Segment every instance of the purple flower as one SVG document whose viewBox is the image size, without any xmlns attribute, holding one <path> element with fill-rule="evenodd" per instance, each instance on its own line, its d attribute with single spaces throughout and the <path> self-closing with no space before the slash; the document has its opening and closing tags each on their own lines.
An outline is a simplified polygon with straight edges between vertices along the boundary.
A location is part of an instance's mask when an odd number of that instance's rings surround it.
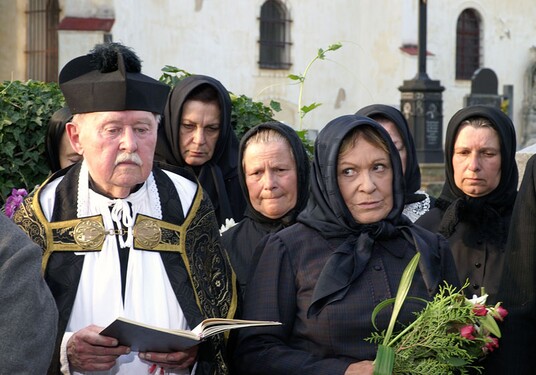
<svg viewBox="0 0 536 375">
<path fill-rule="evenodd" d="M 10 218 L 12 218 L 16 210 L 23 201 L 24 197 L 28 195 L 27 191 L 24 189 L 17 189 L 13 188 L 10 196 L 6 199 L 5 208 L 5 214 Z"/>
</svg>

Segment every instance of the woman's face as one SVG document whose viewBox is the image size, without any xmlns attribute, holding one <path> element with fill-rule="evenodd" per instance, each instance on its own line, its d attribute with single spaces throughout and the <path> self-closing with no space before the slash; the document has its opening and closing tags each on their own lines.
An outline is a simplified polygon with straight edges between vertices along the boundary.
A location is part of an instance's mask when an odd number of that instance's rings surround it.
<svg viewBox="0 0 536 375">
<path fill-rule="evenodd" d="M 184 103 L 182 110 L 182 116 L 180 125 L 180 137 L 179 144 L 181 156 L 188 165 L 193 166 L 200 166 L 212 159 L 220 132 L 220 109 L 218 103 L 207 103 L 195 100 L 189 100 Z"/>
<path fill-rule="evenodd" d="M 487 195 L 497 188 L 500 182 L 501 176 L 501 157 L 499 137 L 497 133 L 493 128 L 487 127 L 474 127 L 466 125 L 459 130 L 454 146 L 454 150 L 452 160 L 454 175 L 454 180 L 457 187 L 470 197 L 481 197 Z"/>
<path fill-rule="evenodd" d="M 385 151 L 375 146 L 359 136 L 354 146 L 347 151 L 339 155 L 337 169 L 338 184 L 343 198 L 354 219 L 359 223 L 364 224 L 375 223 L 387 217 L 393 207 L 393 173 L 389 156 Z"/>
<path fill-rule="evenodd" d="M 402 165 L 402 170 L 405 174 L 407 159 L 407 150 L 405 146 L 404 142 L 397 127 L 392 121 L 386 120 L 381 120 L 377 122 L 382 125 L 382 126 L 389 134 L 399 153 Z"/>
<path fill-rule="evenodd" d="M 249 195 L 249 199 L 253 208 L 265 216 L 272 219 L 278 219 L 282 217 L 297 205 L 297 168 L 289 146 L 283 141 L 274 141 L 267 143 L 253 143 L 249 144 L 244 152 L 243 159 L 244 166 L 245 180 Z"/>
</svg>

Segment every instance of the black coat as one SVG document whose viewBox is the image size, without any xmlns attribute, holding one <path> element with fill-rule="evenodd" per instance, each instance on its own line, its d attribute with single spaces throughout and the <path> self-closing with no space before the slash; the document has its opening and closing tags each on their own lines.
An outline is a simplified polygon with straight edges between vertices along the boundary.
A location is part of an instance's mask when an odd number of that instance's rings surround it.
<svg viewBox="0 0 536 375">
<path fill-rule="evenodd" d="M 495 374 L 509 374 L 530 375 L 536 373 L 536 369 L 532 356 L 536 351 L 536 341 L 533 336 L 536 331 L 536 227 L 535 223 L 536 215 L 536 156 L 532 156 L 527 163 L 524 175 L 513 211 L 508 240 L 506 257 L 499 294 L 499 298 L 509 313 L 501 326 L 502 334 L 499 351 L 496 356 L 492 357 L 490 362 Z"/>
<path fill-rule="evenodd" d="M 304 146 L 295 130 L 288 126 L 279 122 L 271 121 L 259 125 L 249 130 L 241 139 L 239 154 L 239 172 L 240 184 L 247 203 L 244 219 L 236 225 L 223 233 L 222 242 L 228 253 L 242 293 L 245 291 L 246 285 L 251 273 L 255 267 L 260 253 L 256 250 L 263 238 L 268 234 L 276 232 L 295 223 L 297 215 L 302 211 L 306 204 L 309 196 L 309 185 L 310 163 Z M 297 178 L 297 196 L 296 205 L 288 212 L 280 218 L 272 219 L 265 216 L 260 212 L 254 209 L 249 199 L 249 193 L 246 185 L 243 159 L 246 143 L 260 131 L 275 130 L 288 141 L 296 164 Z"/>
<path fill-rule="evenodd" d="M 430 300 L 443 280 L 458 286 L 454 262 L 443 238 L 414 225 L 401 214 L 404 203 L 403 177 L 399 155 L 387 132 L 377 123 L 363 116 L 349 115 L 340 117 L 327 124 L 317 137 L 310 181 L 311 193 L 307 207 L 298 215 L 297 223 L 272 235 L 268 239 L 247 290 L 244 305 L 244 318 L 275 320 L 283 322 L 282 326 L 239 331 L 238 345 L 234 358 L 240 374 L 343 374 L 351 362 L 374 359 L 376 347 L 362 340 L 372 334 L 371 314 L 376 304 L 395 295 L 402 272 L 417 251 L 421 253 L 418 270 L 415 274 L 410 294 Z M 392 172 L 392 208 L 385 218 L 373 223 L 361 224 L 354 219 L 339 189 L 337 164 L 340 147 L 344 139 L 360 127 L 372 128 L 387 146 Z M 401 322 L 407 323 L 413 318 L 412 311 L 422 310 L 422 306 L 409 305 L 399 317 Z M 386 311 L 379 324 L 384 329 L 390 317 Z"/>
<path fill-rule="evenodd" d="M 494 303 L 498 301 L 497 296 L 501 281 L 501 273 L 505 257 L 505 246 L 506 232 L 502 239 L 490 235 L 481 226 L 465 221 L 461 221 L 456 225 L 456 229 L 447 238 L 458 272 L 459 281 L 462 286 L 469 280 L 469 285 L 465 293 L 470 297 L 474 294 L 480 296 L 482 286 L 489 295 L 487 302 Z M 417 220 L 416 224 L 434 233 L 438 233 L 445 211 L 437 206 Z M 498 218 L 502 227 L 508 227 L 511 217 L 511 212 L 506 215 Z"/>
<path fill-rule="evenodd" d="M 170 92 L 162 121 L 159 127 L 155 157 L 156 161 L 174 166 L 188 167 L 181 155 L 179 146 L 180 130 L 180 123 L 182 116 L 182 109 L 190 94 L 193 90 L 202 85 L 211 85 L 218 93 L 221 120 L 219 137 L 211 160 L 199 167 L 192 168 L 203 188 L 209 196 L 214 208 L 219 225 L 224 224 L 227 218 L 233 218 L 237 222 L 243 218 L 246 202 L 241 190 L 238 178 L 238 149 L 239 143 L 231 124 L 231 115 L 232 107 L 229 93 L 219 81 L 211 77 L 200 75 L 193 75 L 182 80 Z"/>
<path fill-rule="evenodd" d="M 435 208 L 419 218 L 416 223 L 431 231 L 442 234 L 448 239 L 457 265 L 460 281 L 463 285 L 468 277 L 471 284 L 466 293 L 480 295 L 480 288 L 485 286 L 485 292 L 489 294 L 488 303 L 497 302 L 497 294 L 504 261 L 505 247 L 508 235 L 508 229 L 517 192 L 518 171 L 515 159 L 516 146 L 515 129 L 510 119 L 498 109 L 486 106 L 470 106 L 460 110 L 449 121 L 445 143 L 445 174 L 446 180 Z M 454 154 L 454 146 L 459 129 L 463 121 L 474 117 L 482 117 L 487 118 L 498 135 L 501 149 L 501 176 L 498 186 L 487 195 L 479 197 L 469 197 L 454 182 L 454 169 L 452 161 Z"/>
</svg>

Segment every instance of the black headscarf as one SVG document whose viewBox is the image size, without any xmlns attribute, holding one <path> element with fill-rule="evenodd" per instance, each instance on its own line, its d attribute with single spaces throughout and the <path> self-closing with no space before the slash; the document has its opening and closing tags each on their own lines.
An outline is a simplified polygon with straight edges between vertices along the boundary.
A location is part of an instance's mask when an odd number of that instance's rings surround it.
<svg viewBox="0 0 536 375">
<path fill-rule="evenodd" d="M 517 193 L 518 175 L 518 170 L 515 158 L 516 148 L 515 128 L 510 118 L 499 109 L 489 106 L 478 105 L 464 108 L 458 111 L 450 120 L 447 128 L 445 144 L 445 166 L 446 180 L 440 196 L 435 205 L 445 210 L 441 224 L 438 231 L 448 237 L 452 234 L 457 223 L 461 221 L 471 221 L 486 231 L 491 236 L 505 240 L 507 236 L 507 228 L 498 228 L 497 226 L 501 221 L 497 219 L 508 214 L 512 211 Z M 493 191 L 483 197 L 470 197 L 457 187 L 454 180 L 454 171 L 452 161 L 454 150 L 454 146 L 459 128 L 463 121 L 475 117 L 482 117 L 488 119 L 499 138 L 501 151 L 501 175 L 499 184 Z"/>
<path fill-rule="evenodd" d="M 56 111 L 51 117 L 48 123 L 45 146 L 45 155 L 50 169 L 53 173 L 61 169 L 61 166 L 59 158 L 59 151 L 61 144 L 62 138 L 65 132 L 65 127 L 67 122 L 71 121 L 73 115 L 68 107 L 63 107 Z"/>
<path fill-rule="evenodd" d="M 181 155 L 179 146 L 180 128 L 183 107 L 192 91 L 201 85 L 207 84 L 213 87 L 218 93 L 220 109 L 220 132 L 212 158 L 202 166 L 192 168 L 201 184 L 211 199 L 218 217 L 220 225 L 228 218 L 233 218 L 237 221 L 242 218 L 245 205 L 245 200 L 238 186 L 238 148 L 239 142 L 231 125 L 231 114 L 232 106 L 229 92 L 219 81 L 209 76 L 193 75 L 181 80 L 173 89 L 170 94 L 166 105 L 163 119 L 158 132 L 158 137 L 155 155 L 155 160 L 176 166 L 188 166 Z M 230 179 L 236 182 L 236 189 L 230 188 L 229 183 Z"/>
<path fill-rule="evenodd" d="M 413 138 L 406 120 L 402 113 L 397 109 L 391 106 L 380 104 L 375 104 L 364 107 L 355 114 L 366 116 L 372 118 L 376 116 L 382 116 L 394 123 L 404 143 L 407 153 L 406 167 L 404 177 L 406 191 L 405 198 L 405 204 L 417 202 L 424 200 L 427 197 L 423 194 L 415 194 L 421 187 L 421 174 Z"/>
<path fill-rule="evenodd" d="M 311 195 L 307 206 L 298 217 L 298 221 L 318 231 L 325 238 L 338 238 L 344 241 L 332 254 L 321 272 L 316 285 L 308 314 L 316 314 L 326 304 L 342 299 L 353 282 L 363 271 L 370 258 L 375 240 L 397 237 L 402 235 L 402 230 L 413 235 L 412 224 L 402 213 L 404 202 L 404 182 L 399 154 L 388 133 L 382 126 L 367 117 L 356 115 L 345 115 L 332 120 L 322 129 L 315 141 L 315 151 L 311 174 Z M 393 174 L 393 208 L 385 219 L 372 224 L 361 224 L 355 221 L 342 196 L 338 185 L 337 168 L 339 149 L 344 138 L 354 129 L 363 126 L 370 126 L 383 138 L 388 146 Z"/>
<path fill-rule="evenodd" d="M 263 223 L 275 224 L 281 222 L 285 225 L 292 223 L 296 220 L 296 217 L 306 206 L 309 194 L 309 187 L 310 164 L 305 147 L 294 129 L 287 125 L 276 121 L 271 121 L 256 126 L 245 133 L 240 142 L 239 156 L 239 160 L 243 160 L 244 149 L 247 142 L 250 138 L 262 130 L 271 129 L 277 131 L 289 142 L 296 165 L 297 175 L 297 201 L 295 207 L 281 218 L 275 219 L 268 218 L 253 208 L 249 199 L 249 195 L 245 179 L 245 172 L 243 168 L 243 163 L 239 163 L 239 174 L 241 187 L 247 202 L 247 206 L 245 212 L 245 216 L 249 217 L 255 221 Z"/>
</svg>

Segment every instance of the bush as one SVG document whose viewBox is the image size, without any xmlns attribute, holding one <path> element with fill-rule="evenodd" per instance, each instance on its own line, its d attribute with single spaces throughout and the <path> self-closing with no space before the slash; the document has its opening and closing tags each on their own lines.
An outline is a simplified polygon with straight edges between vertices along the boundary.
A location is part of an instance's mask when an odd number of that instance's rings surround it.
<svg viewBox="0 0 536 375">
<path fill-rule="evenodd" d="M 26 82 L 14 81 L 5 81 L 0 86 L 0 200 L 2 205 L 13 188 L 24 188 L 30 191 L 47 177 L 49 170 L 44 153 L 45 138 L 49 119 L 53 113 L 64 105 L 64 99 L 57 83 L 47 83 L 31 80 Z"/>
</svg>

